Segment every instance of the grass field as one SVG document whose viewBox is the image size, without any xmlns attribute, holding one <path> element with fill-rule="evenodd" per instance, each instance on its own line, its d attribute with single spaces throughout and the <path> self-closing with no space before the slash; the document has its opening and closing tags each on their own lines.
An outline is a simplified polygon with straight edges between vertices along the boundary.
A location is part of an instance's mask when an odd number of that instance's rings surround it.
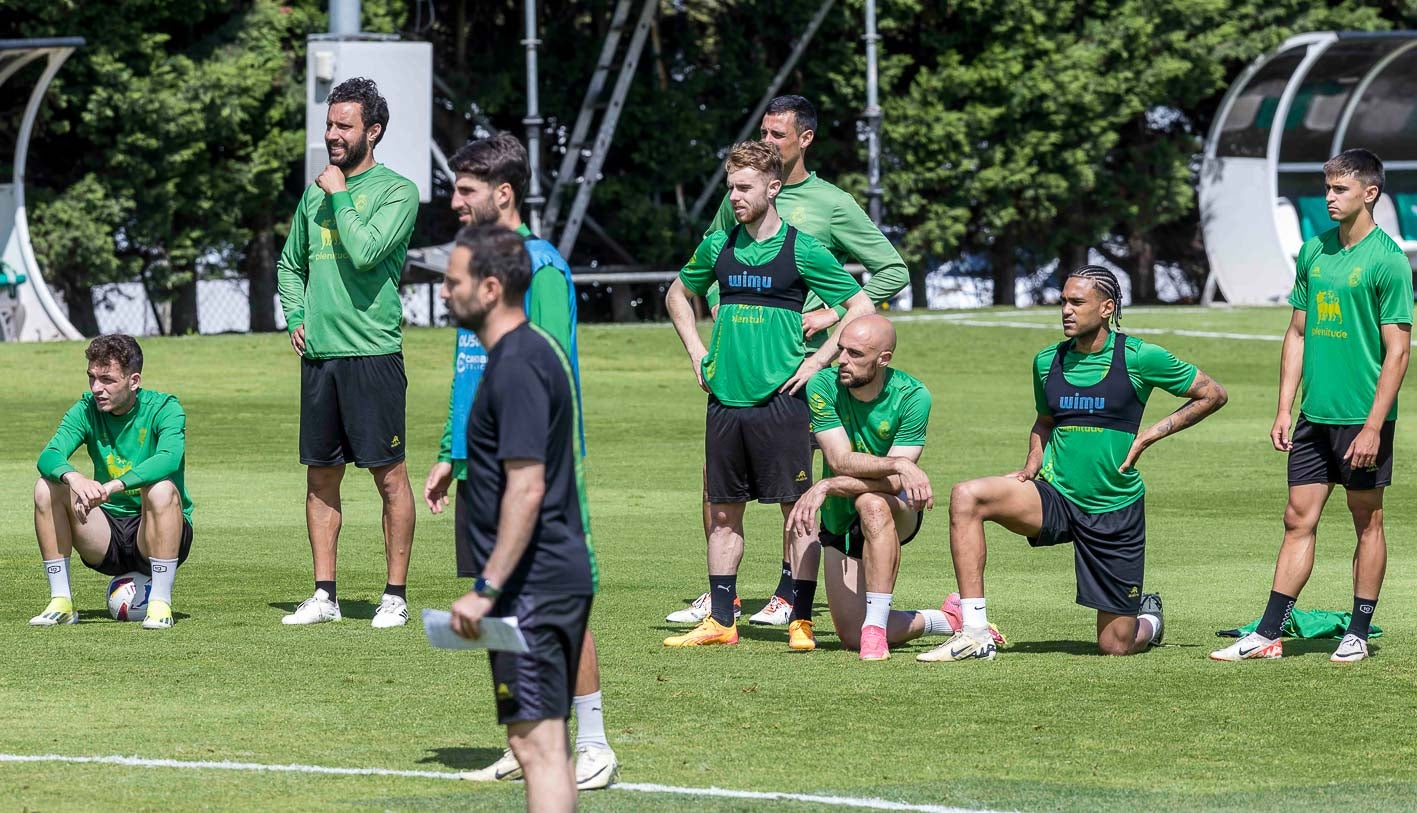
<svg viewBox="0 0 1417 813">
<path fill-rule="evenodd" d="M 741 627 L 738 647 L 668 651 L 663 617 L 705 589 L 698 503 L 704 401 L 669 326 L 585 327 L 581 338 L 595 541 L 603 577 L 591 624 L 599 640 L 608 730 L 628 783 L 878 798 L 919 805 L 998 810 L 1288 810 L 1300 807 L 1412 808 L 1417 797 L 1417 574 L 1411 562 L 1417 519 L 1417 442 L 1400 427 L 1387 523 L 1391 563 L 1376 622 L 1387 630 L 1367 662 L 1345 667 L 1327 661 L 1334 642 L 1291 642 L 1281 663 L 1221 664 L 1206 660 L 1216 632 L 1257 617 L 1268 592 L 1285 493 L 1283 457 L 1268 449 L 1285 309 L 1127 311 L 1124 325 L 1199 365 L 1229 389 L 1230 405 L 1207 422 L 1151 449 L 1140 465 L 1147 479 L 1150 538 L 1146 587 L 1165 596 L 1168 646 L 1131 659 L 1093 656 L 1093 613 L 1074 604 L 1071 550 L 1034 549 L 998 528 L 989 530 L 989 613 L 1013 641 L 994 663 L 918 664 L 906 646 L 890 662 L 865 664 L 840 649 L 823 618 L 816 653 L 789 653 L 784 630 Z M 0 649 L 0 754 L 102 756 L 450 772 L 485 765 L 502 747 L 484 655 L 430 650 L 416 621 L 400 631 L 368 627 L 384 579 L 377 499 L 365 473 L 348 474 L 339 576 L 343 624 L 282 628 L 278 618 L 312 590 L 303 516 L 303 471 L 296 462 L 298 369 L 283 335 L 148 339 L 146 386 L 179 394 L 188 413 L 188 486 L 196 504 L 194 552 L 176 580 L 177 627 L 161 635 L 107 619 L 103 577 L 76 566 L 74 591 L 84 624 L 47 630 L 24 624 L 48 599 L 29 520 L 35 457 L 64 410 L 84 388 L 82 344 L 0 345 L 4 455 L 0 468 Z M 340 776 L 0 761 L 0 810 L 513 810 L 523 802 L 519 785 L 486 786 L 407 776 Z M 956 480 L 1018 468 L 1032 417 L 1029 359 L 1060 336 L 1053 309 L 1026 312 L 984 311 L 902 320 L 896 365 L 925 380 L 936 398 L 924 464 L 940 495 Z M 407 334 L 409 463 L 417 490 L 433 459 L 450 377 L 451 330 L 413 330 Z M 954 587 L 943 507 L 904 551 L 896 607 L 934 607 Z M 409 593 L 411 607 L 446 607 L 467 585 L 453 578 L 452 519 L 420 512 Z M 1340 496 L 1321 525 L 1318 564 L 1300 607 L 1349 610 L 1352 533 Z M 810 810 L 822 804 L 609 790 L 581 796 L 585 810 Z M 760 506 L 749 511 L 747 554 L 740 581 L 745 613 L 758 609 L 777 579 L 779 512 Z M 1177 403 L 1159 392 L 1147 413 L 1153 421 Z"/>
</svg>

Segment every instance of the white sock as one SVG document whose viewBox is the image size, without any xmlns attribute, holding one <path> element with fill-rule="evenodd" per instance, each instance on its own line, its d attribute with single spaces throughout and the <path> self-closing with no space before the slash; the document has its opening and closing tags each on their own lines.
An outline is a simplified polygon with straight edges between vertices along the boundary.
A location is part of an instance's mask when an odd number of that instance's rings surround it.
<svg viewBox="0 0 1417 813">
<path fill-rule="evenodd" d="M 43 560 L 49 583 L 51 597 L 61 597 L 72 598 L 71 594 L 69 574 L 69 556 L 56 559 Z"/>
<path fill-rule="evenodd" d="M 866 606 L 865 619 L 863 623 L 863 628 L 867 626 L 876 626 L 883 629 L 887 627 L 892 599 L 892 593 L 878 593 L 867 591 L 866 596 Z"/>
<path fill-rule="evenodd" d="M 1160 627 L 1161 622 L 1159 618 L 1152 614 L 1139 614 L 1138 619 L 1139 623 L 1143 620 L 1147 621 L 1150 625 L 1151 631 L 1146 640 L 1148 644 L 1156 638 L 1156 632 Z"/>
<path fill-rule="evenodd" d="M 170 606 L 172 602 L 171 596 L 178 562 L 178 559 L 164 559 L 150 558 L 152 574 L 149 601 L 162 601 Z"/>
<path fill-rule="evenodd" d="M 961 597 L 962 623 L 966 630 L 977 630 L 988 629 L 988 624 L 985 599 L 981 597 L 973 598 L 965 598 Z"/>
<path fill-rule="evenodd" d="M 610 747 L 605 734 L 602 704 L 602 693 L 597 691 L 590 694 L 575 696 L 573 700 L 573 708 L 577 724 L 577 730 L 575 743 L 577 750 L 585 746 L 592 746 L 606 748 Z"/>
<path fill-rule="evenodd" d="M 925 625 L 923 635 L 947 635 L 954 632 L 947 615 L 943 611 L 936 609 L 927 609 L 914 611 L 923 618 Z"/>
</svg>

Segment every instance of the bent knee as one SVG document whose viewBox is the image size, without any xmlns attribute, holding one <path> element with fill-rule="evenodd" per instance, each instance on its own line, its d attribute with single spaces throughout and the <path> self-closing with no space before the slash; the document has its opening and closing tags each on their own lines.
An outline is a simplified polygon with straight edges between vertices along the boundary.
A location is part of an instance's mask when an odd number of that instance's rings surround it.
<svg viewBox="0 0 1417 813">
<path fill-rule="evenodd" d="M 892 514 L 891 505 L 883 495 L 876 493 L 866 493 L 858 496 L 855 501 L 855 506 L 858 514 L 865 521 L 885 522 L 890 521 Z"/>
<path fill-rule="evenodd" d="M 951 516 L 967 516 L 976 514 L 979 510 L 983 501 L 982 489 L 979 480 L 971 480 L 955 484 L 951 489 L 950 502 L 950 510 Z"/>
<path fill-rule="evenodd" d="M 1106 656 L 1124 656 L 1133 654 L 1132 645 L 1128 642 L 1124 642 L 1106 638 L 1099 640 L 1097 644 L 1099 652 L 1099 654 Z"/>
<path fill-rule="evenodd" d="M 37 481 L 34 488 L 34 493 L 33 497 L 35 506 L 38 508 L 48 509 L 53 503 L 53 493 L 56 488 L 61 488 L 64 486 L 53 483 L 45 478 L 41 477 Z"/>
<path fill-rule="evenodd" d="M 142 488 L 142 503 L 147 509 L 160 511 L 169 510 L 180 506 L 180 495 L 175 485 L 170 480 L 162 480 Z"/>
</svg>

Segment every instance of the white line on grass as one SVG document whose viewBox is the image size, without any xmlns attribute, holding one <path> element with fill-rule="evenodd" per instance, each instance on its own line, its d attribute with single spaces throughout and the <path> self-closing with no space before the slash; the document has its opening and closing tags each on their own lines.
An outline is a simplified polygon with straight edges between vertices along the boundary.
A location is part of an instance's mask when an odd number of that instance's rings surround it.
<svg viewBox="0 0 1417 813">
<path fill-rule="evenodd" d="M 345 768 L 296 764 L 278 765 L 229 761 L 189 761 L 121 756 L 93 756 L 0 754 L 0 763 L 38 763 L 47 762 L 120 765 L 129 767 L 222 770 L 259 772 L 284 772 L 331 775 L 389 776 L 451 780 L 458 780 L 458 774 L 448 772 L 363 768 Z M 745 791 L 716 788 L 695 788 L 623 782 L 612 785 L 611 790 L 692 796 L 798 802 L 851 808 L 928 813 L 985 813 L 989 812 L 947 806 L 896 802 L 882 799 L 778 792 Z"/>
</svg>

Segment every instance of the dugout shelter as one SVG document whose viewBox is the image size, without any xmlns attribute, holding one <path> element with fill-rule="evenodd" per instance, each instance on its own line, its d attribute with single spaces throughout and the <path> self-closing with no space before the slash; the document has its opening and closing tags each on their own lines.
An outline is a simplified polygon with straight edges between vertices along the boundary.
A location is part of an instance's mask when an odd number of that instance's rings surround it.
<svg viewBox="0 0 1417 813">
<path fill-rule="evenodd" d="M 1417 31 L 1394 32 L 1315 32 L 1294 36 L 1246 69 L 1225 94 L 1206 142 L 1199 187 L 1200 214 L 1210 269 L 1203 300 L 1210 304 L 1218 290 L 1232 304 L 1277 304 L 1285 301 L 1293 284 L 1294 264 L 1303 241 L 1332 227 L 1327 212 L 1321 172 L 1324 161 L 1345 149 L 1363 147 L 1379 155 L 1386 167 L 1386 187 L 1375 208 L 1375 221 L 1406 249 L 1409 259 L 1417 258 Z"/>
</svg>

